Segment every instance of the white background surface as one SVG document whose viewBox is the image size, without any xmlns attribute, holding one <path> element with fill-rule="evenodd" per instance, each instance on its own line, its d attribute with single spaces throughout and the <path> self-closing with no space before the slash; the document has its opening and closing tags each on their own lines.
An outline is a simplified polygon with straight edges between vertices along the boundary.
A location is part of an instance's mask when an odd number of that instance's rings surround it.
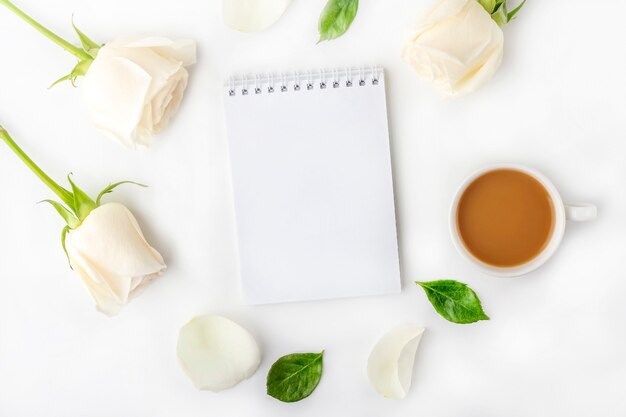
<svg viewBox="0 0 626 417">
<path fill-rule="evenodd" d="M 429 1 L 363 1 L 354 25 L 344 38 L 316 46 L 316 22 L 324 0 L 295 0 L 281 21 L 266 32 L 249 35 L 232 32 L 222 24 L 219 1 L 54 0 L 22 3 L 31 13 L 70 37 L 70 14 L 91 37 L 104 41 L 116 35 L 142 33 L 196 38 L 200 54 L 184 104 L 172 127 L 146 152 L 130 152 L 100 136 L 90 124 L 78 90 L 65 85 L 46 91 L 47 85 L 70 69 L 74 60 L 0 7 L 0 120 L 36 161 L 58 180 L 72 169 L 77 182 L 94 194 L 111 180 L 131 179 L 151 184 L 150 189 L 123 188 L 112 197 L 133 209 L 152 244 L 162 252 L 170 267 L 167 274 L 112 320 L 95 312 L 86 291 L 68 268 L 59 241 L 62 222 L 50 208 L 33 203 L 51 195 L 4 146 L 0 153 L 0 416 L 60 416 L 363 416 L 623 416 L 626 411 L 625 327 L 626 255 L 626 103 L 625 2 L 613 0 L 603 2 L 531 1 L 505 30 L 506 56 L 498 75 L 482 90 L 461 100 L 443 100 L 427 84 L 416 78 L 398 56 L 406 30 L 428 6 Z M 402 295 L 251 308 L 241 305 L 221 85 L 228 73 L 374 64 L 387 68 L 389 111 L 404 291 Z M 514 162 L 533 165 L 551 178 L 567 200 L 593 201 L 601 212 L 596 223 L 570 225 L 557 256 L 536 273 L 517 279 L 496 279 L 481 274 L 455 252 L 447 231 L 448 205 L 456 186 L 470 171 L 492 162 Z M 218 312 L 239 321 L 256 335 L 265 355 L 256 376 L 220 394 L 196 391 L 175 363 L 176 332 L 191 316 Z M 366 359 L 378 336 L 402 322 L 414 322 L 428 327 L 417 357 L 413 388 L 405 401 L 393 402 L 377 396 L 366 381 Z M 265 375 L 273 360 L 287 352 L 326 350 L 324 378 L 315 393 L 302 403 L 282 404 L 264 394 Z M 454 277 L 476 288 L 492 321 L 462 327 L 440 319 L 412 281 Z"/>
</svg>

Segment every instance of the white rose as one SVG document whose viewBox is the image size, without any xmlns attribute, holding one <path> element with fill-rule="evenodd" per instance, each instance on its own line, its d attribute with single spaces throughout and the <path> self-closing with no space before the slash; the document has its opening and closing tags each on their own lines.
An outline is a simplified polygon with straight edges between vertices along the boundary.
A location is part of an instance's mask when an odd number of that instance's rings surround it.
<svg viewBox="0 0 626 417">
<path fill-rule="evenodd" d="M 452 96 L 462 95 L 473 91 L 492 78 L 502 62 L 504 40 L 502 30 L 481 4 L 476 0 L 441 0 L 427 14 L 404 48 L 402 55 L 404 60 L 409 63 L 418 75 L 433 82 L 442 93 Z"/>
<path fill-rule="evenodd" d="M 76 229 L 70 231 L 66 238 L 65 243 L 71 266 L 80 277 L 88 289 L 97 306 L 98 310 L 110 316 L 114 315 L 148 283 L 160 275 L 167 268 L 162 257 L 145 239 L 135 218 L 126 207 L 118 203 L 108 203 L 95 208 Z"/>
<path fill-rule="evenodd" d="M 83 84 L 85 100 L 96 127 L 108 136 L 131 148 L 138 145 L 147 146 L 151 144 L 151 136 L 166 127 L 170 119 L 180 105 L 188 80 L 188 73 L 185 67 L 194 64 L 196 59 L 196 47 L 194 41 L 174 41 L 164 38 L 150 37 L 120 39 L 113 41 L 100 48 L 95 59 L 91 64 L 85 76 Z"/>
</svg>

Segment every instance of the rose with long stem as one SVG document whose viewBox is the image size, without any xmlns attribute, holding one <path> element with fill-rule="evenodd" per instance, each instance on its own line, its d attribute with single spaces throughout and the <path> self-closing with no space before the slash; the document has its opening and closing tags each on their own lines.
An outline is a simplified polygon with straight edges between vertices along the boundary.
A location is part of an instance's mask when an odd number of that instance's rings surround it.
<svg viewBox="0 0 626 417">
<path fill-rule="evenodd" d="M 62 230 L 62 245 L 72 268 L 79 276 L 90 292 L 99 310 L 108 315 L 114 315 L 144 286 L 160 275 L 167 268 L 162 257 L 145 239 L 134 216 L 127 208 L 118 203 L 102 203 L 103 196 L 111 192 L 120 185 L 130 183 L 141 185 L 130 181 L 122 181 L 110 185 L 100 192 L 96 199 L 91 198 L 68 177 L 71 191 L 61 186 L 43 171 L 18 145 L 4 128 L 0 125 L 0 138 L 13 152 L 62 202 L 51 200 L 42 200 L 50 203 L 66 222 L 66 226 Z"/>
<path fill-rule="evenodd" d="M 72 23 L 80 41 L 80 46 L 75 45 L 51 31 L 8 0 L 0 0 L 1 4 L 49 39 L 76 57 L 78 61 L 70 73 L 58 79 L 53 86 L 63 81 L 71 81 L 73 85 L 79 77 L 84 76 L 82 87 L 86 103 L 95 125 L 102 133 L 131 148 L 150 145 L 152 136 L 168 126 L 169 121 L 179 108 L 188 82 L 188 74 L 186 67 L 195 63 L 196 57 L 196 49 L 195 42 L 187 40 L 175 41 L 161 37 L 126 37 L 102 44 L 97 43 L 87 36 Z"/>
</svg>

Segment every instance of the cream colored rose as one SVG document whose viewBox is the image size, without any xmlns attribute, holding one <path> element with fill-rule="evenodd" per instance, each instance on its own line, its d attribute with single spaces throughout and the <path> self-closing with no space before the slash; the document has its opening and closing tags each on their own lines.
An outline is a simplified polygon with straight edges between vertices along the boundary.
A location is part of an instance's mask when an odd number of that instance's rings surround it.
<svg viewBox="0 0 626 417">
<path fill-rule="evenodd" d="M 196 59 L 196 47 L 194 41 L 174 41 L 164 38 L 151 37 L 118 39 L 101 47 L 88 70 L 83 81 L 84 96 L 90 113 L 97 128 L 108 136 L 117 140 L 128 147 L 134 148 L 138 145 L 150 146 L 152 135 L 159 132 L 167 126 L 170 119 L 181 103 L 188 80 L 188 73 L 185 67 L 194 64 Z"/>
<path fill-rule="evenodd" d="M 82 224 L 68 233 L 65 243 L 71 266 L 86 286 L 100 311 L 110 316 L 115 314 L 147 284 L 160 275 L 167 268 L 162 257 L 145 239 L 140 228 L 131 212 L 124 206 L 118 203 L 107 203 L 96 208 L 83 220 Z"/>
<path fill-rule="evenodd" d="M 440 0 L 427 14 L 404 48 L 402 55 L 418 75 L 433 82 L 444 95 L 459 96 L 473 91 L 492 78 L 502 62 L 504 38 L 502 30 L 487 11 L 475 0 Z"/>
</svg>

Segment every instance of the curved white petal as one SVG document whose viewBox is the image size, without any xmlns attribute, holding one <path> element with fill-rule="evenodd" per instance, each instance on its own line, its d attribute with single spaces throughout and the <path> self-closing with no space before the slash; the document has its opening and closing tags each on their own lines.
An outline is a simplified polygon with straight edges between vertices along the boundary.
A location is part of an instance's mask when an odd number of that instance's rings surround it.
<svg viewBox="0 0 626 417">
<path fill-rule="evenodd" d="M 283 14 L 291 0 L 223 0 L 223 15 L 225 23 L 233 29 L 244 32 L 250 32 L 263 30 L 275 23 Z"/>
<path fill-rule="evenodd" d="M 398 327 L 385 334 L 378 342 L 371 353 L 368 362 L 368 376 L 371 384 L 378 393 L 388 398 L 403 399 L 410 388 L 416 351 L 425 329 L 419 326 L 409 324 Z"/>
<path fill-rule="evenodd" d="M 152 82 L 150 74 L 138 65 L 130 60 L 120 56 L 108 56 L 102 54 L 92 64 L 83 82 L 83 91 L 86 103 L 96 127 L 106 135 L 130 148 L 134 148 L 140 134 L 137 128 L 141 120 L 146 103 L 149 99 L 148 93 Z M 141 138 L 147 142 L 147 138 Z"/>
<path fill-rule="evenodd" d="M 92 211 L 77 229 L 70 231 L 65 242 L 71 265 L 87 287 L 99 310 L 108 315 L 114 315 L 131 299 L 136 296 L 149 283 L 162 274 L 166 267 L 162 257 L 145 239 L 136 219 L 126 207 L 118 203 L 108 203 L 100 206 Z"/>
<path fill-rule="evenodd" d="M 260 350 L 253 336 L 246 330 L 236 323 L 226 318 L 215 315 L 195 317 L 181 329 L 179 333 L 177 352 L 178 359 L 183 369 L 198 389 L 214 391 L 219 391 L 230 388 L 253 375 L 260 364 Z"/>
<path fill-rule="evenodd" d="M 136 37 L 124 37 L 118 38 L 106 45 L 109 46 L 127 48 L 149 48 L 158 53 L 164 57 L 183 62 L 183 66 L 195 65 L 197 52 L 196 42 L 190 39 L 174 40 L 168 38 L 155 36 L 149 37 Z"/>
</svg>

